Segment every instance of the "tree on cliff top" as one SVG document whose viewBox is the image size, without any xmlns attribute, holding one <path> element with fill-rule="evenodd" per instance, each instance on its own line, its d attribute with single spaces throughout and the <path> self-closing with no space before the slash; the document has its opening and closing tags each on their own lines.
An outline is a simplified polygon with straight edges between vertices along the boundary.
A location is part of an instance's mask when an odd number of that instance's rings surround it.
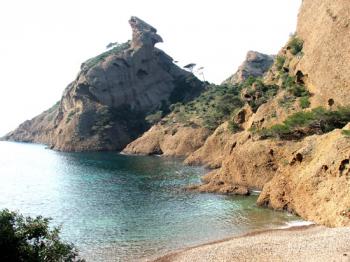
<svg viewBox="0 0 350 262">
<path fill-rule="evenodd" d="M 16 262 L 20 262 L 24 261 L 29 262 L 54 262 L 58 261 L 62 262 L 81 261 L 79 262 L 85 261 L 78 258 L 78 253 L 74 245 L 62 241 L 59 236 L 60 231 L 59 228 L 49 228 L 49 223 L 50 219 L 39 216 L 35 218 L 25 217 L 20 214 L 5 209 L 5 210 L 0 211 L 0 261 Z"/>
</svg>

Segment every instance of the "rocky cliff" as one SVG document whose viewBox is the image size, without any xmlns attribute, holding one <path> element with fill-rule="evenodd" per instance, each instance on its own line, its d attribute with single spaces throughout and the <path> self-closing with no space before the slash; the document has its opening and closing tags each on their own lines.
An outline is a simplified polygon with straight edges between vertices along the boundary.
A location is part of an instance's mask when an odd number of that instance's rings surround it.
<svg viewBox="0 0 350 262">
<path fill-rule="evenodd" d="M 329 226 L 350 226 L 349 156 L 350 150 L 350 134 L 348 122 L 350 121 L 349 78 L 350 59 L 349 54 L 349 25 L 350 3 L 346 1 L 338 1 L 304 0 L 300 10 L 297 32 L 289 40 L 276 57 L 273 66 L 263 80 L 264 85 L 277 86 L 277 91 L 256 109 L 244 123 L 243 131 L 233 134 L 227 128 L 227 123 L 207 139 L 203 147 L 194 152 L 185 161 L 190 164 L 205 164 L 212 167 L 219 167 L 203 177 L 203 184 L 191 187 L 200 191 L 236 194 L 248 194 L 250 189 L 258 189 L 262 190 L 257 204 L 280 210 L 287 210 L 297 214 L 306 219 Z M 242 95 L 249 100 L 255 100 L 261 91 L 255 81 L 250 90 L 242 90 Z"/>
<path fill-rule="evenodd" d="M 350 3 L 346 0 L 330 1 L 332 0 L 304 0 L 298 16 L 297 35 L 304 41 L 303 52 L 296 70 L 300 70 L 304 75 L 309 89 L 314 95 L 312 99 L 313 105 L 325 105 L 329 102 L 338 105 L 345 105 L 349 104 L 350 90 L 350 69 L 349 65 L 350 57 Z"/>
<path fill-rule="evenodd" d="M 129 145 L 124 151 L 132 153 L 154 153 L 150 148 L 143 150 L 148 141 L 156 141 L 152 137 L 163 137 L 154 147 L 171 155 L 173 151 L 166 151 L 171 145 L 184 144 L 189 145 L 191 141 L 197 141 L 196 145 L 179 152 L 186 157 L 185 164 L 205 165 L 212 170 L 203 177 L 203 184 L 193 185 L 188 189 L 204 192 L 215 192 L 227 194 L 248 194 L 252 190 L 262 190 L 258 200 L 259 205 L 295 213 L 306 219 L 329 226 L 350 226 L 350 123 L 350 80 L 349 76 L 350 60 L 349 29 L 350 5 L 349 1 L 311 0 L 304 0 L 300 10 L 296 34 L 292 35 L 286 44 L 275 57 L 271 67 L 271 58 L 258 54 L 248 53 L 247 59 L 235 74 L 225 81 L 221 86 L 211 87 L 193 102 L 173 107 L 173 112 L 139 139 Z M 201 134 L 194 128 L 206 128 L 209 132 L 198 141 L 188 134 Z M 190 129 L 186 134 L 173 138 L 176 131 L 185 127 Z M 266 61 L 251 62 L 254 58 L 265 57 Z M 263 78 L 256 79 L 267 70 Z M 161 129 L 162 135 L 158 135 Z"/>
<path fill-rule="evenodd" d="M 104 150 L 119 150 L 145 131 L 149 126 L 146 117 L 156 113 L 165 115 L 169 110 L 169 105 L 178 102 L 186 102 L 199 95 L 204 87 L 203 83 L 190 73 L 180 68 L 174 64 L 172 58 L 159 49 L 155 48 L 156 43 L 162 42 L 162 38 L 157 33 L 156 29 L 137 17 L 132 17 L 129 22 L 132 29 L 132 40 L 120 45 L 116 45 L 104 53 L 83 63 L 77 77 L 65 90 L 59 103 L 49 110 L 34 118 L 21 124 L 16 130 L 8 134 L 5 138 L 9 140 L 35 142 L 49 144 L 53 149 L 69 151 Z"/>
</svg>

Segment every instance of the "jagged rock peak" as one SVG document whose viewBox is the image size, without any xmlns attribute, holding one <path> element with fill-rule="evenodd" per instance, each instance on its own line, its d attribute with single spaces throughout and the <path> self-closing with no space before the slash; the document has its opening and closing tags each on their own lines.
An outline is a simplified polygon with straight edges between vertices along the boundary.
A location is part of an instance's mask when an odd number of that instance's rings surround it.
<svg viewBox="0 0 350 262">
<path fill-rule="evenodd" d="M 156 43 L 163 42 L 163 39 L 157 34 L 157 30 L 152 26 L 135 16 L 132 16 L 129 21 L 129 23 L 132 29 L 133 34 L 132 37 L 131 48 L 136 49 L 142 46 L 151 46 L 153 47 Z"/>
<path fill-rule="evenodd" d="M 245 61 L 243 62 L 236 72 L 236 73 L 223 82 L 223 84 L 236 84 L 244 81 L 250 76 L 256 77 L 260 77 L 264 75 L 272 65 L 274 60 L 274 56 L 272 55 L 268 55 L 264 54 L 254 51 L 248 51 Z"/>
</svg>

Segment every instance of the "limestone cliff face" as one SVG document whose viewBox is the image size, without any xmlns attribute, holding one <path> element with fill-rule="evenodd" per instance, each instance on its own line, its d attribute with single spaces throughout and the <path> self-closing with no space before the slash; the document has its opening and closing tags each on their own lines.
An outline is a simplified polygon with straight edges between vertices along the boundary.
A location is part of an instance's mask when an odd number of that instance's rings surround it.
<svg viewBox="0 0 350 262">
<path fill-rule="evenodd" d="M 303 54 L 297 67 L 306 77 L 308 86 L 310 90 L 314 95 L 312 101 L 314 105 L 327 105 L 328 101 L 334 101 L 335 105 L 342 105 L 349 104 L 350 90 L 350 44 L 350 2 L 346 0 L 340 0 L 336 1 L 328 0 L 304 0 L 301 7 L 298 19 L 297 34 L 304 41 Z"/>
<path fill-rule="evenodd" d="M 227 84 L 235 84 L 240 83 L 246 80 L 249 76 L 256 77 L 260 77 L 264 75 L 272 65 L 274 60 L 274 56 L 270 55 L 263 54 L 255 51 L 249 51 L 246 56 L 245 60 L 235 73 L 222 83 Z"/>
<path fill-rule="evenodd" d="M 253 188 L 262 190 L 257 204 L 280 210 L 287 210 L 297 214 L 306 219 L 329 226 L 350 226 L 350 195 L 349 186 L 350 140 L 348 135 L 350 123 L 342 129 L 337 129 L 325 134 L 317 134 L 298 139 L 263 139 L 251 131 L 281 123 L 295 112 L 308 111 L 319 106 L 335 111 L 338 106 L 350 106 L 349 70 L 350 66 L 349 51 L 349 13 L 350 3 L 346 1 L 324 1 L 304 0 L 299 15 L 297 34 L 279 53 L 273 66 L 263 81 L 270 84 L 275 84 L 279 86 L 278 92 L 261 106 L 244 121 L 244 130 L 235 134 L 230 134 L 226 123 L 220 127 L 208 138 L 203 146 L 188 157 L 185 161 L 190 164 L 205 164 L 212 167 L 217 167 L 203 178 L 203 184 L 190 187 L 200 191 L 234 194 L 246 194 Z M 299 100 L 303 97 L 311 100 L 311 104 L 302 106 Z"/>
<path fill-rule="evenodd" d="M 120 150 L 148 128 L 145 117 L 157 110 L 168 110 L 169 105 L 173 103 L 187 101 L 198 95 L 203 89 L 203 84 L 190 73 L 180 68 L 174 64 L 172 58 L 154 46 L 157 42 L 162 42 L 162 38 L 157 34 L 157 30 L 137 17 L 132 17 L 129 22 L 132 29 L 132 41 L 117 46 L 98 56 L 83 63 L 80 71 L 77 77 L 66 89 L 59 104 L 50 112 L 50 116 L 45 112 L 33 119 L 24 123 L 17 129 L 6 136 L 7 140 L 28 141 L 48 144 L 53 148 L 58 150 L 73 151 L 98 150 Z"/>
<path fill-rule="evenodd" d="M 264 185 L 263 190 L 258 200 L 258 204 L 267 206 L 276 209 L 292 211 L 304 218 L 322 224 L 329 226 L 350 226 L 350 162 L 350 139 L 342 134 L 340 129 L 321 136 L 311 136 L 298 143 L 293 143 L 291 147 L 286 147 L 287 154 L 284 163 L 269 182 Z M 350 126 L 344 128 L 348 130 Z"/>
</svg>

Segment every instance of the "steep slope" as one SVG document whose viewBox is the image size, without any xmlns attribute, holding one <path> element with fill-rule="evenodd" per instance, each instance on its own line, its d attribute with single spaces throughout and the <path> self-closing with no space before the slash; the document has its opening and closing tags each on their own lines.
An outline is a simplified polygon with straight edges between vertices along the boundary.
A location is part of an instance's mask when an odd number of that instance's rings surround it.
<svg viewBox="0 0 350 262">
<path fill-rule="evenodd" d="M 202 164 L 217 168 L 203 178 L 203 184 L 190 187 L 200 191 L 234 194 L 246 194 L 253 189 L 263 190 L 258 200 L 258 204 L 272 208 L 296 213 L 306 219 L 329 226 L 350 226 L 350 173 L 349 168 L 350 164 L 350 122 L 349 77 L 350 60 L 348 55 L 349 43 L 349 30 L 346 22 L 349 18 L 350 3 L 346 1 L 335 1 L 304 0 L 300 11 L 297 32 L 281 50 L 275 59 L 274 64 L 261 83 L 254 81 L 250 88 L 241 90 L 241 96 L 245 98 L 251 110 L 246 110 L 244 122 L 239 125 L 244 131 L 233 133 L 229 130 L 229 122 L 223 124 L 207 139 L 203 146 L 188 157 L 185 161 L 190 164 Z M 257 106 L 254 102 L 261 94 L 261 86 L 278 87 L 269 98 Z"/>
<path fill-rule="evenodd" d="M 160 122 L 155 125 L 139 138 L 128 145 L 122 152 L 129 154 L 163 154 L 169 156 L 187 156 L 203 146 L 206 139 L 217 127 L 225 121 L 230 119 L 244 104 L 244 98 L 241 98 L 240 91 L 244 87 L 244 83 L 250 76 L 262 77 L 269 69 L 273 61 L 273 57 L 249 50 L 245 60 L 234 75 L 230 79 L 221 85 L 210 85 L 206 89 L 199 97 L 187 103 L 179 103 L 172 105 L 172 113 L 163 118 Z M 260 64 L 263 68 L 258 68 Z"/>
<path fill-rule="evenodd" d="M 203 83 L 196 78 L 190 73 L 180 68 L 174 64 L 172 58 L 154 46 L 157 42 L 162 42 L 162 38 L 157 34 L 157 30 L 137 17 L 132 17 L 129 22 L 132 29 L 132 40 L 128 42 L 114 47 L 106 52 L 83 63 L 77 77 L 66 89 L 59 104 L 50 111 L 46 111 L 33 119 L 22 124 L 14 131 L 8 134 L 5 138 L 9 140 L 37 142 L 48 144 L 53 148 L 58 150 L 73 151 L 98 150 L 119 150 L 146 130 L 149 125 L 145 117 L 159 111 L 164 115 L 169 109 L 169 105 L 178 102 L 188 101 L 200 94 L 204 87 Z"/>
<path fill-rule="evenodd" d="M 306 77 L 308 86 L 310 90 L 314 95 L 312 101 L 314 105 L 326 105 L 329 101 L 338 105 L 344 105 L 349 104 L 350 90 L 350 69 L 349 65 L 350 61 L 350 2 L 346 0 L 340 0 L 336 1 L 328 0 L 305 0 L 302 4 L 298 18 L 297 35 L 304 41 L 303 54 L 298 65 L 296 70 L 300 70 Z"/>
</svg>

